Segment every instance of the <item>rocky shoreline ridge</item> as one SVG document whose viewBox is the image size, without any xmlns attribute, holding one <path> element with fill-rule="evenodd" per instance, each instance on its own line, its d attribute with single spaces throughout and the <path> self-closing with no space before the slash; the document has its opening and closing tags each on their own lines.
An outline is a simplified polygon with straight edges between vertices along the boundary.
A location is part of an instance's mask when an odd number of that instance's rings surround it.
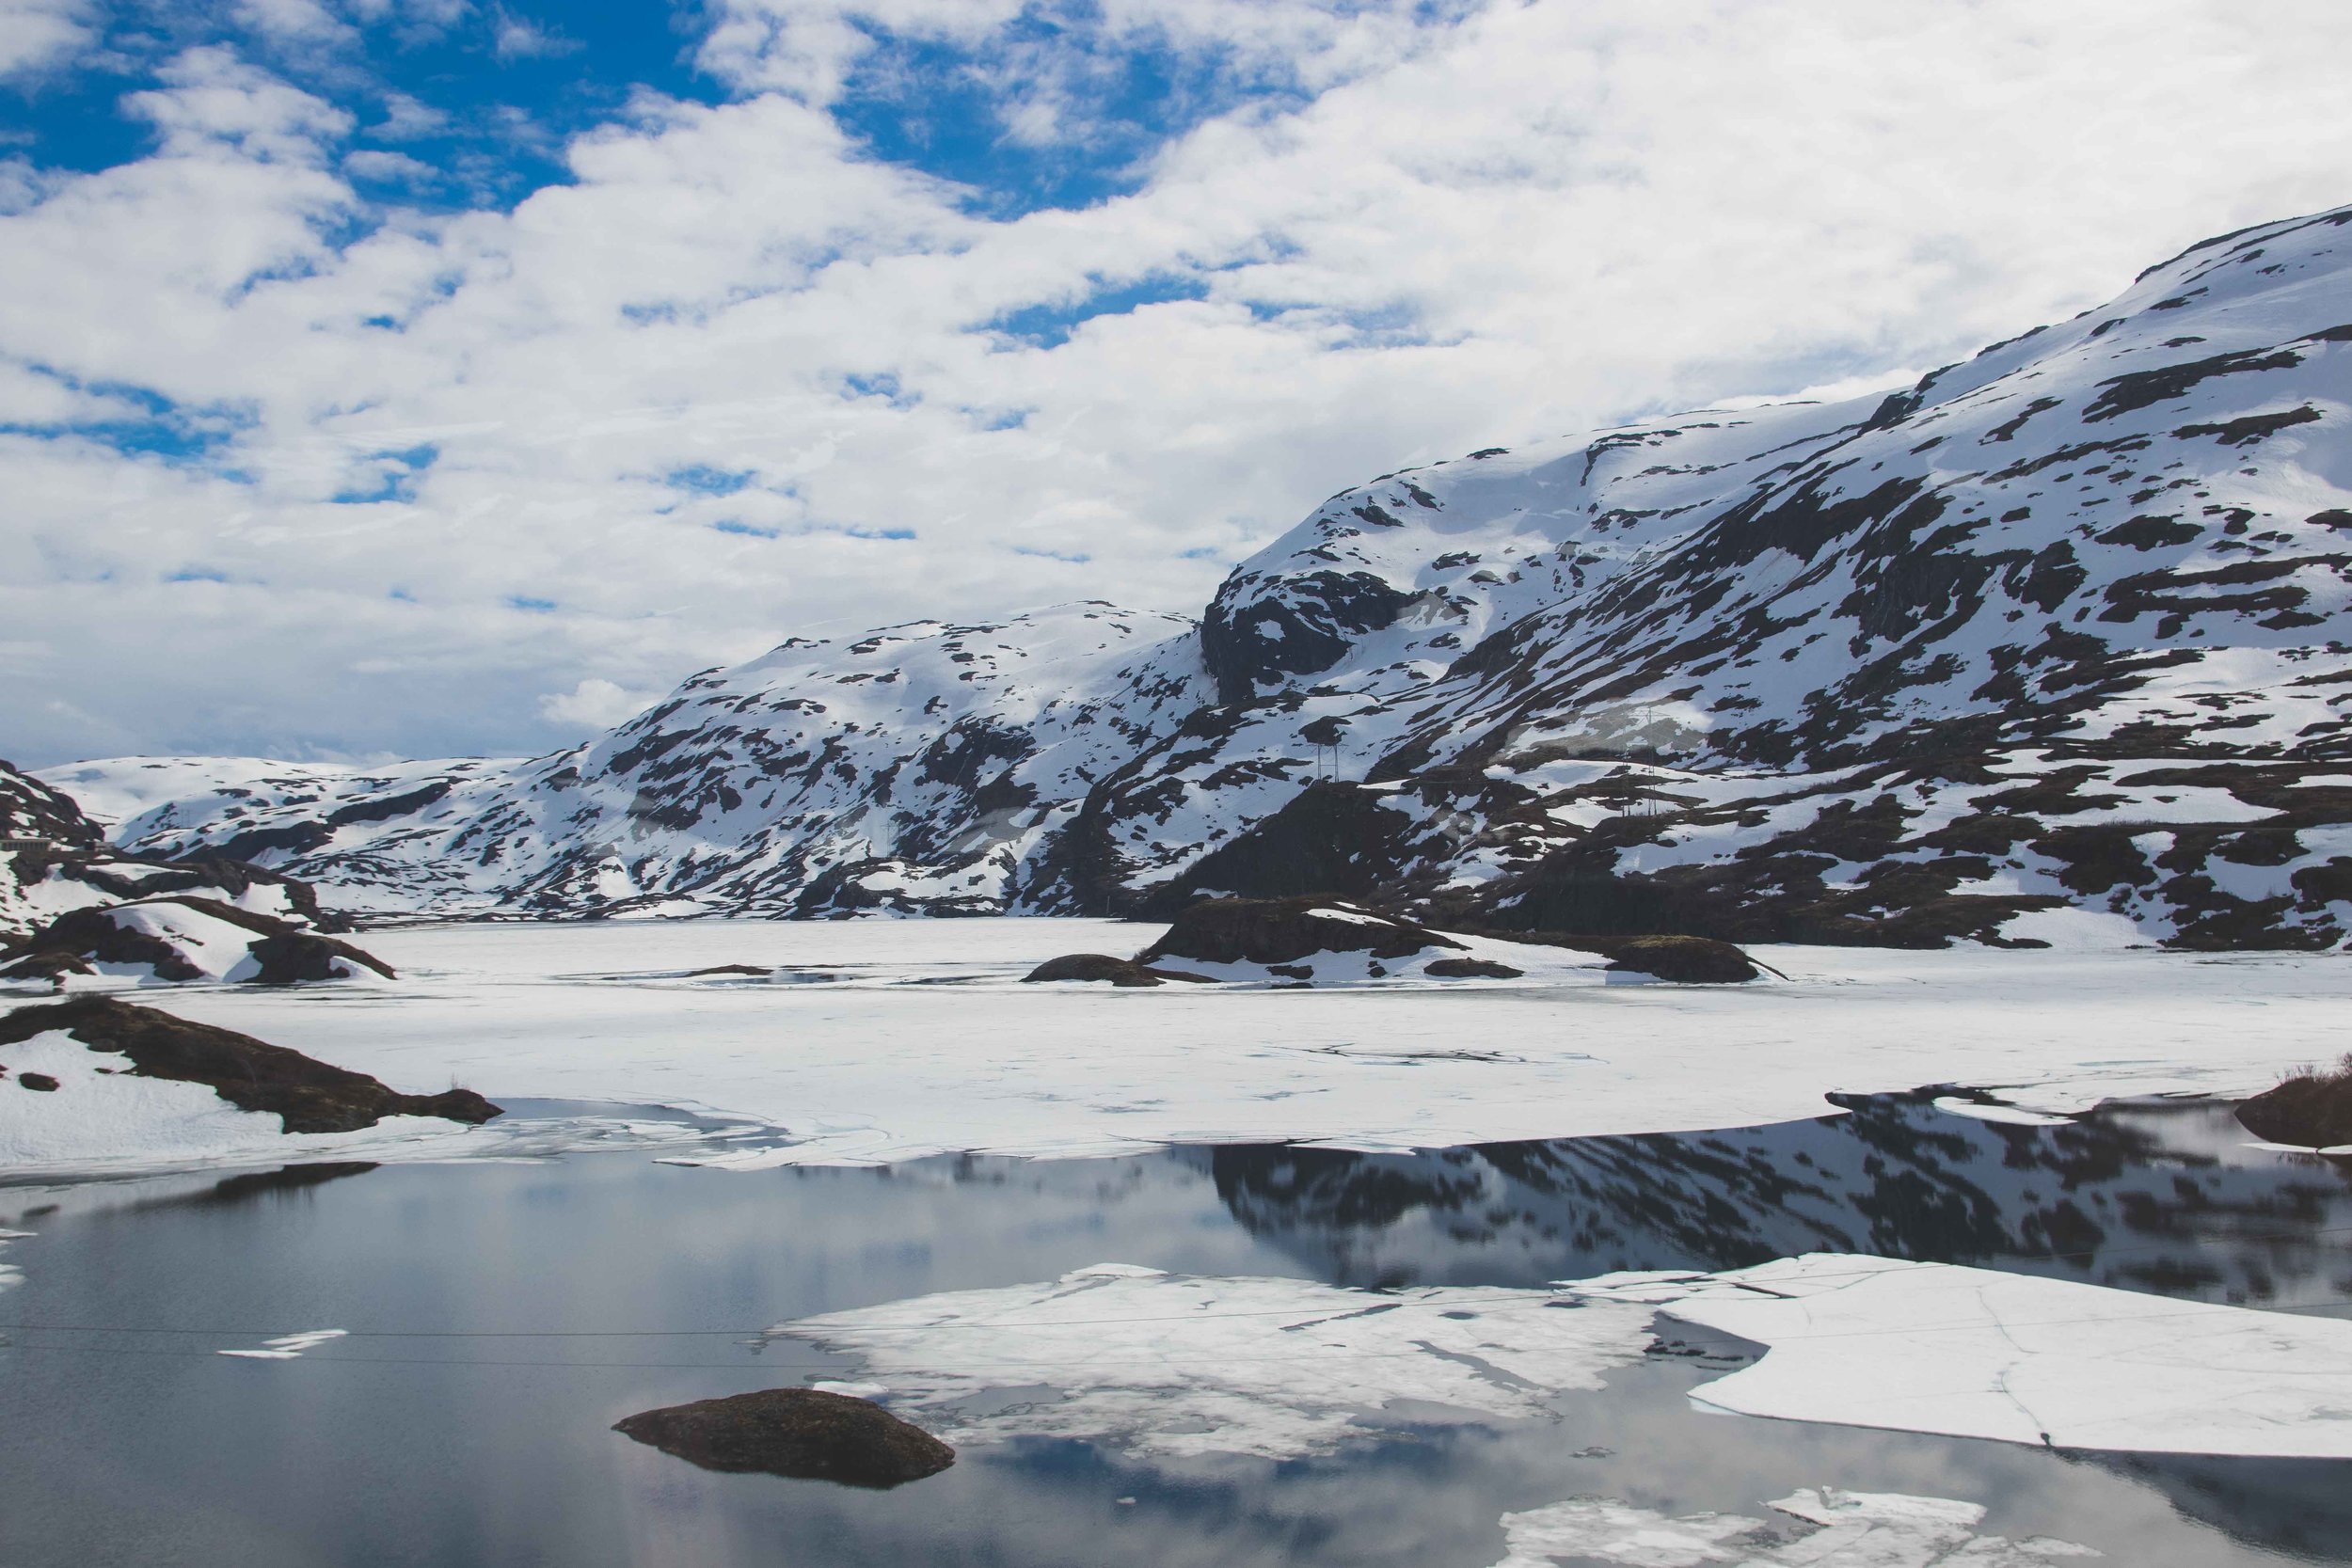
<svg viewBox="0 0 2352 1568">
<path fill-rule="evenodd" d="M 1080 603 L 983 626 L 915 621 L 853 639 L 792 640 L 749 664 L 695 674 L 658 705 L 578 749 L 532 760 L 426 761 L 376 768 L 242 759 L 116 759 L 15 776 L 26 815 L 97 818 L 106 836 L 57 839 L 85 859 L 216 857 L 319 885 L 332 909 L 452 917 L 1070 913 L 1167 919 L 1203 897 L 1343 899 L 1441 929 L 1902 946 L 2097 940 L 2200 950 L 2339 948 L 2352 929 L 2352 207 L 2215 238 L 2149 270 L 2112 303 L 1987 349 L 1889 396 L 1704 411 L 1402 470 L 1339 495 L 1233 571 L 1197 621 Z M 36 822 L 0 849 L 0 929 L 30 930 L 26 893 L 58 880 Z"/>
</svg>

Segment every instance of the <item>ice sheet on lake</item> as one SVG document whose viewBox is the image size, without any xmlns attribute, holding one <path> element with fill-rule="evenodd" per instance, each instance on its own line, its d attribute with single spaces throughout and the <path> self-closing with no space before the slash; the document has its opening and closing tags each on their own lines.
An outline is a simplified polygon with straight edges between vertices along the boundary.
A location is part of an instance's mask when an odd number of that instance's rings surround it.
<svg viewBox="0 0 2352 1568">
<path fill-rule="evenodd" d="M 2018 1542 L 1975 1532 L 1986 1511 L 1972 1502 L 1896 1494 L 1852 1493 L 1811 1487 L 1768 1505 L 1812 1528 L 1792 1532 L 1752 1517 L 1709 1513 L 1674 1517 L 1617 1499 L 1578 1499 L 1502 1516 L 1509 1553 L 1494 1568 L 1549 1568 L 1561 1558 L 1634 1568 L 1696 1568 L 1703 1564 L 1737 1564 L 1740 1568 L 2047 1568 L 2053 1561 L 2099 1557 L 2089 1547 L 2042 1537 Z"/>
<path fill-rule="evenodd" d="M 978 921 L 711 922 L 470 926 L 370 932 L 366 942 L 404 977 L 365 990 L 189 988 L 171 996 L 170 1008 L 372 1074 L 406 1092 L 436 1092 L 457 1081 L 486 1094 L 675 1106 L 739 1115 L 789 1132 L 754 1156 L 764 1163 L 871 1164 L 959 1151 L 1069 1156 L 1188 1142 L 1303 1142 L 1372 1149 L 1747 1126 L 1829 1114 L 1825 1093 L 1900 1091 L 1930 1084 L 1983 1087 L 2007 1103 L 2059 1115 L 2111 1098 L 2184 1092 L 2254 1093 L 2294 1065 L 2337 1057 L 2352 970 L 2338 955 L 1763 948 L 1788 983 L 1742 987 L 1611 986 L 1591 967 L 1510 984 L 1281 990 L 1181 986 L 1144 990 L 1021 984 L 1028 968 L 1058 953 L 1140 950 L 1156 928 L 1109 922 L 1009 918 Z M 681 973 L 721 963 L 851 974 L 841 985 L 742 985 L 680 981 Z"/>
<path fill-rule="evenodd" d="M 860 1356 L 866 1381 L 884 1386 L 894 1406 L 924 1410 L 926 1422 L 958 1442 L 1036 1436 L 1076 1438 L 1171 1456 L 1224 1451 L 1281 1459 L 1328 1450 L 1399 1401 L 1508 1419 L 1543 1416 L 1549 1394 L 1598 1387 L 1605 1370 L 1637 1358 L 1648 1340 L 1649 1307 L 1617 1302 L 1577 1307 L 1544 1291 L 1485 1288 L 1428 1288 L 1376 1294 L 1296 1279 L 1186 1277 L 1119 1263 L 1077 1270 L 1048 1285 L 937 1294 L 780 1325 L 771 1333 Z M 1017 1404 L 956 1408 L 1004 1388 L 1033 1391 Z"/>
<path fill-rule="evenodd" d="M 1452 1287 L 1371 1292 L 1293 1279 L 1186 1277 L 1117 1263 L 1079 1270 L 1049 1284 L 931 1295 L 783 1324 L 769 1332 L 860 1357 L 860 1375 L 961 1442 L 1026 1435 L 1074 1438 L 1168 1455 L 1232 1452 L 1279 1458 L 1326 1451 L 1397 1405 L 1423 1418 L 1432 1406 L 1495 1418 L 1541 1418 L 1556 1395 L 1598 1387 L 1608 1370 L 1641 1358 L 1659 1315 L 1769 1347 L 1762 1360 L 1693 1390 L 1693 1401 L 1723 1412 L 2099 1450 L 2352 1458 L 2352 1323 L 2176 1300 L 2096 1286 L 1949 1265 L 1822 1253 L 1721 1274 L 1622 1273 L 1546 1291 Z"/>
<path fill-rule="evenodd" d="M 1755 1416 L 1972 1436 L 2070 1449 L 2352 1459 L 2352 1322 L 2160 1297 L 2063 1280 L 1944 1264 L 1820 1253 L 1718 1275 L 1619 1275 L 1566 1287 L 1588 1302 L 1653 1302 L 1673 1319 L 1770 1347 L 1760 1361 L 1694 1390 L 1692 1400 L 1718 1410 Z"/>
</svg>

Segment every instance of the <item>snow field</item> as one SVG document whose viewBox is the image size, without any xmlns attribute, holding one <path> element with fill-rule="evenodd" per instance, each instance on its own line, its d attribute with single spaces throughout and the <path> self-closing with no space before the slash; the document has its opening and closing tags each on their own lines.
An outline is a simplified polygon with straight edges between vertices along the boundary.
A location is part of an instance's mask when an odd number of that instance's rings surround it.
<svg viewBox="0 0 2352 1568">
<path fill-rule="evenodd" d="M 1386 1151 L 1508 1140 L 1740 1127 L 1833 1114 L 1824 1095 L 1968 1085 L 2024 1109 L 2062 1115 L 2113 1097 L 2258 1092 L 2293 1066 L 2336 1058 L 2352 968 L 2335 956 L 1759 948 L 1789 980 L 1736 987 L 1616 985 L 1577 960 L 1520 982 L 1397 982 L 1311 990 L 1022 985 L 1018 976 L 1061 952 L 1141 950 L 1159 928 L 1120 922 L 1010 920 L 458 926 L 366 932 L 364 940 L 404 977 L 366 988 L 183 988 L 169 1007 L 373 1075 L 405 1092 L 437 1092 L 456 1082 L 488 1095 L 669 1105 L 730 1115 L 785 1131 L 785 1144 L 709 1157 L 727 1164 L 879 1164 L 956 1150 L 1044 1156 L 1105 1154 L 1172 1143 L 1286 1141 Z M 719 963 L 775 967 L 774 980 L 686 974 Z M 1495 944 L 1507 962 L 1545 952 Z"/>
</svg>

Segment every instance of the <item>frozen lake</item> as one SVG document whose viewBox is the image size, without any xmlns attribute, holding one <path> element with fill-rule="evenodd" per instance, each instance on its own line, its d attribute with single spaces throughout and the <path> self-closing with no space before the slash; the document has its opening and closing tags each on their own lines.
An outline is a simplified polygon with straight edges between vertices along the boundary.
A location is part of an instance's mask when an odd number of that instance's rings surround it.
<svg viewBox="0 0 2352 1568">
<path fill-rule="evenodd" d="M 1701 1414 L 1686 1397 L 1742 1354 L 1732 1342 L 1669 1344 L 1511 1418 L 1412 1403 L 1368 1411 L 1331 1450 L 1287 1457 L 1161 1451 L 1074 1436 L 1021 1437 L 1021 1412 L 1058 1399 L 1041 1381 L 975 1392 L 961 1417 L 999 1435 L 965 1443 L 954 1469 L 888 1494 L 696 1470 L 606 1430 L 632 1411 L 750 1388 L 865 1376 L 863 1363 L 763 1329 L 938 1292 L 1016 1288 L 1108 1261 L 1199 1275 L 1363 1287 L 1535 1287 L 1619 1269 L 1729 1268 L 1815 1249 L 1961 1262 L 2183 1298 L 2325 1316 L 2352 1307 L 2342 1260 L 2352 1187 L 2342 1164 L 2250 1148 L 2218 1110 L 2125 1107 L 2058 1126 L 2002 1125 L 1938 1111 L 1925 1097 L 1867 1097 L 1841 1115 L 1706 1134 L 1656 1133 L 1389 1153 L 1234 1144 L 1073 1160 L 943 1156 L 886 1166 L 718 1170 L 655 1163 L 691 1145 L 465 1164 L 347 1164 L 0 1189 L 1 1259 L 24 1276 L 0 1296 L 0 1560 L 13 1563 L 349 1564 L 1396 1563 L 1816 1561 L 1767 1538 L 1812 1529 L 1775 1500 L 1843 1497 L 1864 1540 L 1831 1563 L 2045 1562 L 2069 1543 L 2122 1562 L 2217 1565 L 2352 1560 L 2352 1478 L 2342 1462 L 2083 1457 L 2010 1444 Z M 283 1361 L 221 1356 L 279 1335 L 334 1327 L 350 1332 Z M 1731 1528 L 1708 1513 L 1767 1523 L 1738 1550 L 1690 1547 Z M 590 1107 L 516 1103 L 516 1115 L 560 1120 Z M 1378 1389 L 1377 1360 L 1350 1373 Z"/>
<path fill-rule="evenodd" d="M 1984 1087 L 2010 1104 L 2070 1112 L 2109 1098 L 2164 1093 L 2245 1095 L 2269 1086 L 2285 1069 L 2341 1056 L 2352 967 L 2341 955 L 1756 948 L 1786 977 L 1719 988 L 1616 982 L 1591 955 L 1491 943 L 1532 974 L 1523 981 L 1391 982 L 1300 990 L 1180 985 L 1150 990 L 1020 983 L 1033 965 L 1073 950 L 1134 954 L 1161 928 L 1104 921 L 1007 919 L 930 921 L 518 923 L 367 931 L 360 939 L 401 977 L 307 987 L 190 986 L 144 990 L 141 999 L 427 1094 L 462 1084 L 497 1101 L 564 1099 L 688 1107 L 757 1125 L 763 1135 L 709 1156 L 739 1165 L 894 1164 L 939 1153 L 1115 1154 L 1174 1144 L 1283 1143 L 1397 1151 L 1489 1142 L 1752 1126 L 1820 1115 L 1827 1097 L 1951 1085 Z M 0 1168 L 91 1172 L 230 1159 L 418 1158 L 504 1150 L 519 1135 L 511 1120 L 401 1148 L 416 1131 L 293 1141 L 272 1119 L 109 1143 L 103 1117 L 86 1124 L 97 1144 L 79 1150 L 58 1107 L 0 1099 Z"/>
</svg>

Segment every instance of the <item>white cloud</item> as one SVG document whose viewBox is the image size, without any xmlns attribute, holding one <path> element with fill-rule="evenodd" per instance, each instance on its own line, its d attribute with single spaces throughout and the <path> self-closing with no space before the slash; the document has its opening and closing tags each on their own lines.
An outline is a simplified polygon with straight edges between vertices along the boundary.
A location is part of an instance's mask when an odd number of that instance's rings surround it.
<svg viewBox="0 0 2352 1568">
<path fill-rule="evenodd" d="M 342 46 L 357 40 L 357 31 L 317 0 L 236 0 L 230 10 L 237 23 L 281 42 L 313 46 Z"/>
<path fill-rule="evenodd" d="M 1009 0 L 749 7 L 725 11 L 705 48 L 747 92 L 718 107 L 646 99 L 566 150 L 572 177 L 504 212 L 389 214 L 356 244 L 339 230 L 367 209 L 342 179 L 351 115 L 219 51 L 194 52 L 131 105 L 164 133 L 155 156 L 94 175 L 31 178 L 0 229 L 0 353 L 88 385 L 148 388 L 216 443 L 203 459 L 118 452 L 93 441 L 1 436 L 0 616 L 23 641 L 61 650 L 45 679 L 78 718 L 11 711 L 0 743 L 38 762 L 97 750 L 294 746 L 346 752 L 536 749 L 578 735 L 583 677 L 641 692 L 803 627 L 1009 610 L 1086 591 L 1154 608 L 1196 610 L 1229 561 L 1343 485 L 1406 464 L 1670 406 L 1878 378 L 2081 309 L 2203 234 L 2341 201 L 2352 116 L 2330 65 L 2352 41 L 2352 12 L 2312 0 L 2278 0 L 2256 17 L 2220 0 L 1988 0 L 1964 8 L 1840 0 L 1467 8 L 1460 21 L 1416 24 L 1417 10 L 1195 0 L 1105 5 L 1102 25 L 1202 38 L 1217 27 L 1306 94 L 1291 111 L 1244 104 L 1159 150 L 1133 194 L 1083 209 L 989 219 L 960 190 L 875 160 L 822 107 L 869 40 L 857 19 L 976 46 L 1013 10 Z M 1148 280 L 1184 294 L 1026 341 L 990 324 Z M 1085 136 L 1089 98 L 1006 100 L 1033 137 Z M 0 396 L 64 397 L 18 378 Z"/>
<path fill-rule="evenodd" d="M 496 16 L 493 36 L 493 51 L 500 60 L 543 57 L 571 53 L 582 47 L 578 41 L 559 35 L 532 20 L 501 9 Z"/>
<path fill-rule="evenodd" d="M 29 73 L 61 63 L 95 41 L 95 34 L 89 24 L 91 8 L 87 0 L 0 0 L 0 79 Z"/>
<path fill-rule="evenodd" d="M 450 120 L 445 113 L 407 94 L 392 91 L 385 96 L 385 119 L 366 128 L 366 135 L 383 140 L 411 140 L 437 135 L 447 130 Z"/>
<path fill-rule="evenodd" d="M 632 691 L 612 681 L 593 677 L 580 680 L 571 691 L 542 694 L 537 705 L 542 715 L 553 723 L 577 727 L 586 733 L 612 727 L 645 709 L 655 699 L 656 693 Z"/>
<path fill-rule="evenodd" d="M 437 182 L 441 173 L 432 166 L 406 154 L 373 150 L 363 150 L 347 153 L 341 162 L 345 173 L 363 179 L 402 182 L 421 186 Z"/>
</svg>

